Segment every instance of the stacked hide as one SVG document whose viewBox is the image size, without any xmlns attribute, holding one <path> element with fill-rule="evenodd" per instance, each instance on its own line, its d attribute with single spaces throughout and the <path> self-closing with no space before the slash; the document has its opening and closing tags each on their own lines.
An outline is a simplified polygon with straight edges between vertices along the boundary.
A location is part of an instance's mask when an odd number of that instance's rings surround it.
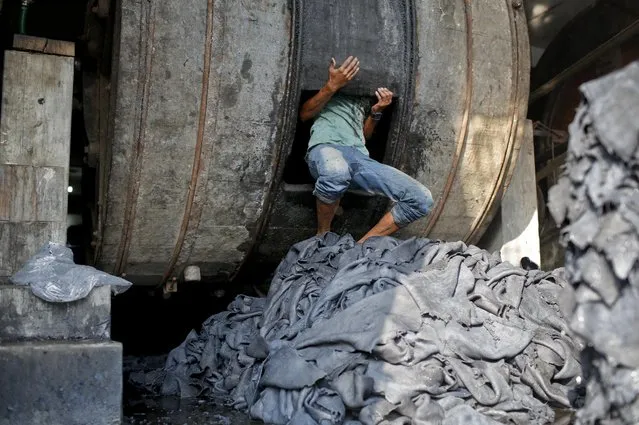
<svg viewBox="0 0 639 425">
<path fill-rule="evenodd" d="M 570 138 L 566 171 L 549 195 L 551 212 L 556 222 L 563 226 L 562 240 L 566 250 L 566 273 L 574 287 L 571 328 L 588 342 L 589 347 L 583 354 L 585 371 L 588 379 L 586 405 L 578 414 L 578 424 L 634 425 L 639 423 L 639 265 L 637 261 L 639 254 L 639 147 L 639 63 L 634 63 L 625 69 L 580 86 L 584 99 L 570 128 Z"/>
<path fill-rule="evenodd" d="M 226 310 L 207 319 L 199 333 L 192 331 L 182 345 L 171 351 L 165 368 L 161 392 L 183 396 L 223 396 L 237 409 L 248 410 L 252 416 L 273 424 L 311 425 L 324 424 L 414 424 L 477 425 L 501 423 L 528 424 L 553 423 L 553 407 L 569 407 L 576 397 L 574 387 L 582 371 L 575 356 L 579 349 L 561 313 L 558 296 L 565 287 L 561 269 L 551 273 L 517 268 L 474 246 L 421 239 L 372 238 L 360 246 L 349 236 L 326 235 L 297 243 L 278 267 L 266 299 L 239 295 Z"/>
</svg>

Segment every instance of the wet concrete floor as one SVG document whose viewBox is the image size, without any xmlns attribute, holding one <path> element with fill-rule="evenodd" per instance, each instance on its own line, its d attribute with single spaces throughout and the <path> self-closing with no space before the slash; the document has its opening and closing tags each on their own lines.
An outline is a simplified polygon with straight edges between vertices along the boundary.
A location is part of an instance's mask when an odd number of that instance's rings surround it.
<svg viewBox="0 0 639 425">
<path fill-rule="evenodd" d="M 163 368 L 166 362 L 166 355 L 157 355 L 155 356 L 124 356 L 123 361 L 124 392 L 123 397 L 123 425 L 253 425 L 261 422 L 250 421 L 247 414 L 233 410 L 225 406 L 222 401 L 216 401 L 208 399 L 181 399 L 177 397 L 164 397 L 156 395 L 143 386 L 135 384 L 136 380 L 130 378 L 136 374 L 144 382 L 146 374 L 152 373 Z"/>
<path fill-rule="evenodd" d="M 182 400 L 175 398 L 146 397 L 138 400 L 127 400 L 124 411 L 124 420 L 123 425 L 250 425 L 264 424 L 262 422 L 250 420 L 246 414 L 231 410 L 225 407 L 207 400 Z M 553 425 L 568 425 L 573 423 L 573 413 L 569 411 L 558 411 Z"/>
<path fill-rule="evenodd" d="M 231 410 L 219 404 L 214 403 L 208 400 L 181 400 L 177 398 L 157 397 L 145 397 L 134 400 L 129 399 L 125 401 L 123 425 L 251 425 L 258 424 L 262 422 L 251 421 L 246 414 Z"/>
</svg>

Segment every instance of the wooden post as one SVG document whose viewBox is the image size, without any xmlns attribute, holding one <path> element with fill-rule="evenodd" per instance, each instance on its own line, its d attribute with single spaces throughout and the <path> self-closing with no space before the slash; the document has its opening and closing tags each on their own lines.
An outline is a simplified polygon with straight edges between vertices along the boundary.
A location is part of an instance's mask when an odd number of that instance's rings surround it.
<svg viewBox="0 0 639 425">
<path fill-rule="evenodd" d="M 5 279 L 20 268 L 26 260 L 48 241 L 66 243 L 67 194 L 70 148 L 74 55 L 73 43 L 33 38 L 16 37 L 13 47 L 29 51 L 9 50 L 5 52 L 2 100 L 0 115 L 0 281 Z"/>
</svg>

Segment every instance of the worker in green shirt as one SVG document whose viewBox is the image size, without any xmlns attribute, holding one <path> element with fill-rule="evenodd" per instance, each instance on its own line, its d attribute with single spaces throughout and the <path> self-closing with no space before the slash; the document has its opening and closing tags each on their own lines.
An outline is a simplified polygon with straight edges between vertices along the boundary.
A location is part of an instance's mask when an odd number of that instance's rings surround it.
<svg viewBox="0 0 639 425">
<path fill-rule="evenodd" d="M 365 96 L 350 96 L 338 93 L 359 71 L 359 59 L 350 55 L 340 67 L 336 67 L 335 59 L 330 60 L 328 81 L 317 93 L 303 104 L 300 113 L 300 120 L 314 119 L 306 159 L 311 174 L 315 179 L 314 193 L 317 207 L 318 235 L 328 232 L 341 198 L 349 187 L 365 191 L 371 194 L 387 196 L 395 203 L 392 209 L 383 216 L 378 223 L 358 241 L 362 242 L 373 236 L 385 236 L 393 233 L 402 227 L 428 214 L 433 204 L 431 193 L 425 186 L 406 174 L 390 166 L 371 159 L 365 144 L 370 137 L 385 108 L 391 104 L 393 95 L 391 91 L 383 87 L 376 90 L 377 101 L 371 108 L 369 98 Z"/>
</svg>

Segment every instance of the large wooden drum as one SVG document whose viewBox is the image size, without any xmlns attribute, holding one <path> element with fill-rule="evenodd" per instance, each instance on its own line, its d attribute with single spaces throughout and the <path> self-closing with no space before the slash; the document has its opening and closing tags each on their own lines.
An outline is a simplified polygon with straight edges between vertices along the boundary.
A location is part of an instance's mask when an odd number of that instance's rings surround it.
<svg viewBox="0 0 639 425">
<path fill-rule="evenodd" d="M 259 260 L 279 260 L 291 244 L 315 234 L 314 200 L 303 158 L 308 129 L 298 124 L 297 113 L 301 101 L 323 85 L 331 56 L 342 62 L 349 53 L 361 58 L 361 71 L 346 91 L 371 96 L 377 86 L 387 86 L 397 94 L 370 148 L 373 156 L 413 176 L 431 189 L 437 205 L 429 216 L 401 231 L 400 237 L 416 236 L 477 242 L 488 225 L 513 168 L 525 122 L 528 94 L 529 56 L 525 14 L 519 0 L 364 0 L 336 1 L 284 0 L 194 0 L 187 2 L 148 0 L 121 0 L 116 21 L 110 105 L 100 110 L 108 124 L 100 140 L 96 265 L 110 272 L 125 275 L 135 283 L 150 284 L 179 276 L 186 265 L 199 265 L 204 278 L 225 280 Z M 390 206 L 385 199 L 350 193 L 345 196 L 333 230 L 361 236 Z"/>
</svg>

